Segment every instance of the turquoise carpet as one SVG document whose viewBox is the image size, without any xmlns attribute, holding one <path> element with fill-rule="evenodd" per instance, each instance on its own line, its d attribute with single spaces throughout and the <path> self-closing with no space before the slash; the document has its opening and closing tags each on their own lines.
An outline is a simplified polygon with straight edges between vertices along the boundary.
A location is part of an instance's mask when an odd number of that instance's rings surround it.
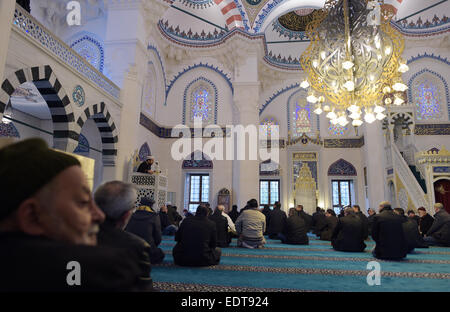
<svg viewBox="0 0 450 312">
<path fill-rule="evenodd" d="M 268 240 L 265 249 L 246 249 L 237 247 L 235 238 L 229 248 L 223 248 L 220 264 L 216 266 L 198 268 L 177 266 L 173 264 L 172 249 L 175 244 L 173 236 L 164 236 L 160 246 L 166 254 L 163 264 L 152 266 L 152 276 L 155 287 L 163 291 L 285 291 L 353 291 L 374 292 L 417 291 L 450 291 L 450 248 L 433 247 L 426 249 L 416 249 L 415 253 L 411 254 L 403 261 L 383 261 L 377 260 L 381 266 L 381 286 L 368 286 L 367 281 L 367 262 L 376 260 L 371 254 L 374 243 L 369 241 L 365 252 L 357 253 L 337 252 L 332 249 L 329 242 L 319 240 L 311 234 L 309 245 L 303 246 L 281 244 L 279 240 Z"/>
</svg>

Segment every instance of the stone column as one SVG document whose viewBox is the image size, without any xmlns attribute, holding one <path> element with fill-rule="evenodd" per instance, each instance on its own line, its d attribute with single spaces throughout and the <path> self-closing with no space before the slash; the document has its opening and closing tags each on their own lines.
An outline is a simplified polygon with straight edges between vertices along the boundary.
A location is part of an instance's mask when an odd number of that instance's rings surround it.
<svg viewBox="0 0 450 312">
<path fill-rule="evenodd" d="M 248 200 L 254 198 L 259 201 L 259 160 L 250 160 L 249 157 L 252 152 L 256 152 L 257 158 L 259 157 L 259 151 L 250 150 L 251 146 L 248 136 L 245 137 L 245 160 L 238 160 L 236 151 L 234 154 L 235 158 L 233 161 L 233 202 L 238 205 L 238 209 L 242 209 Z M 234 89 L 235 121 L 234 126 L 241 125 L 245 127 L 252 125 L 258 127 L 259 121 L 258 101 L 259 97 L 259 82 L 236 82 L 232 84 Z M 258 149 L 258 142 L 255 143 L 256 149 Z M 258 131 L 256 127 L 256 133 Z M 237 146 L 235 142 L 234 146 Z"/>
<path fill-rule="evenodd" d="M 4 79 L 4 72 L 8 50 L 11 30 L 11 26 L 14 14 L 15 1 L 9 0 L 0 1 L 0 42 L 2 43 L 0 46 L 0 73 L 1 83 Z"/>
<path fill-rule="evenodd" d="M 384 148 L 382 124 L 380 121 L 376 121 L 371 124 L 366 123 L 365 126 L 364 136 L 365 146 L 365 156 L 367 171 L 368 187 L 369 207 L 377 209 L 380 202 L 388 199 L 385 189 L 386 181 L 385 148 Z M 360 178 L 363 178 L 362 173 Z"/>
</svg>

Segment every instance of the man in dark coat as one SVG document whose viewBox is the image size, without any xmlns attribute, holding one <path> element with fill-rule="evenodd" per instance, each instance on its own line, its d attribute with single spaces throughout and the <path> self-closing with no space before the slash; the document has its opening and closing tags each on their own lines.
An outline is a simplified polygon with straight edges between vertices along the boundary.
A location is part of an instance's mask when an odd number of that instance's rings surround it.
<svg viewBox="0 0 450 312">
<path fill-rule="evenodd" d="M 133 184 L 127 183 L 120 181 L 110 181 L 98 187 L 94 195 L 95 201 L 98 207 L 102 210 L 106 217 L 105 221 L 100 226 L 100 231 L 98 235 L 98 244 L 114 247 L 132 249 L 140 257 L 139 262 L 142 272 L 141 278 L 142 282 L 147 284 L 148 288 L 152 289 L 152 280 L 150 277 L 151 267 L 151 263 L 161 263 L 164 253 L 160 259 L 160 253 L 154 251 L 148 243 L 137 235 L 124 231 L 124 229 L 128 223 L 133 213 L 134 207 L 137 197 L 137 190 Z"/>
<path fill-rule="evenodd" d="M 146 160 L 140 164 L 137 170 L 138 173 L 143 173 L 154 174 L 155 172 L 153 169 L 154 157 L 152 156 L 147 156 Z"/>
<path fill-rule="evenodd" d="M 363 222 L 355 213 L 352 207 L 347 207 L 344 212 L 344 216 L 339 219 L 336 227 L 333 233 L 332 238 L 332 245 L 334 249 L 338 251 L 355 252 L 363 252 L 366 247 L 364 240 L 365 230 Z"/>
<path fill-rule="evenodd" d="M 405 258 L 407 255 L 408 247 L 403 228 L 403 218 L 394 213 L 389 202 L 381 202 L 379 208 L 380 213 L 374 218 L 374 221 L 372 231 L 372 237 L 376 244 L 375 248 L 372 253 L 374 257 L 381 259 L 394 260 L 399 260 Z"/>
<path fill-rule="evenodd" d="M 177 211 L 177 207 L 169 204 L 166 205 L 167 209 L 167 213 L 170 224 L 172 224 L 178 227 L 180 222 L 183 218 L 181 216 Z"/>
<path fill-rule="evenodd" d="M 287 218 L 285 227 L 281 236 L 282 243 L 287 244 L 304 245 L 308 245 L 309 241 L 306 230 L 306 226 L 305 222 L 296 212 L 295 208 L 289 208 L 289 217 Z"/>
<path fill-rule="evenodd" d="M 419 222 L 420 218 L 420 217 L 416 215 L 416 214 L 413 210 L 409 210 L 407 213 L 408 218 L 410 218 L 416 222 L 417 224 L 418 225 L 420 221 Z"/>
<path fill-rule="evenodd" d="M 375 210 L 371 208 L 369 208 L 368 211 L 368 232 L 370 236 L 372 232 L 373 223 L 373 219 L 376 214 Z"/>
<path fill-rule="evenodd" d="M 170 222 L 170 219 L 169 219 L 167 206 L 162 206 L 159 212 L 160 221 L 161 225 L 162 233 L 164 235 L 174 235 L 178 229 L 178 227 Z"/>
<path fill-rule="evenodd" d="M 231 235 L 229 234 L 228 227 L 228 221 L 226 217 L 222 216 L 223 206 L 219 205 L 215 210 L 213 214 L 208 217 L 212 221 L 216 224 L 217 238 L 217 246 L 220 247 L 228 247 L 231 241 Z"/>
<path fill-rule="evenodd" d="M 424 207 L 419 207 L 418 209 L 418 213 L 420 217 L 419 220 L 419 230 L 422 236 L 426 236 L 425 235 L 429 230 L 433 224 L 434 220 L 434 218 L 430 215 L 429 215 Z"/>
<path fill-rule="evenodd" d="M 402 217 L 403 221 L 403 228 L 408 248 L 408 253 L 412 253 L 415 248 L 428 248 L 428 246 L 419 232 L 417 223 L 414 219 L 407 217 L 404 213 L 404 209 L 400 208 L 395 208 L 394 213 Z"/>
<path fill-rule="evenodd" d="M 368 223 L 368 219 L 366 215 L 362 213 L 362 212 L 359 205 L 353 205 L 352 208 L 353 208 L 356 215 L 360 218 L 363 223 L 364 229 L 364 235 L 365 239 L 367 239 L 369 235 L 369 229 L 368 231 L 369 226 Z"/>
<path fill-rule="evenodd" d="M 436 203 L 434 206 L 436 212 L 434 216 L 435 218 L 432 226 L 426 234 L 425 241 L 431 245 L 436 245 L 450 247 L 450 215 L 445 211 L 444 206 L 440 203 Z"/>
<path fill-rule="evenodd" d="M 303 209 L 303 205 L 300 205 L 300 204 L 295 208 L 297 214 L 304 219 L 307 228 L 307 232 L 309 232 L 311 230 L 312 224 L 312 216 L 306 213 Z"/>
<path fill-rule="evenodd" d="M 333 234 L 338 222 L 338 219 L 333 209 L 327 209 L 327 211 L 325 215 L 326 216 L 325 223 L 324 227 L 321 230 L 320 235 L 319 233 L 320 239 L 320 240 L 331 241 L 332 237 Z"/>
<path fill-rule="evenodd" d="M 263 213 L 266 218 L 266 224 L 268 225 L 270 220 L 268 219 L 270 219 L 270 215 L 272 211 L 273 210 L 271 210 L 269 205 L 264 205 L 264 206 L 261 212 Z M 266 231 L 264 234 L 265 236 L 267 233 L 267 228 Z"/>
<path fill-rule="evenodd" d="M 239 213 L 237 209 L 237 205 L 233 205 L 232 208 L 232 209 L 228 214 L 231 219 L 232 219 L 232 220 L 234 224 L 239 216 Z"/>
<path fill-rule="evenodd" d="M 273 209 L 270 214 L 268 226 L 267 224 L 267 233 L 270 239 L 280 239 L 278 234 L 283 232 L 286 225 L 286 221 L 287 217 L 285 212 L 281 210 L 281 204 L 278 202 L 276 202 Z"/>
<path fill-rule="evenodd" d="M 165 256 L 164 252 L 158 247 L 161 242 L 162 238 L 161 225 L 159 215 L 153 210 L 154 200 L 143 196 L 140 200 L 140 205 L 132 216 L 126 228 L 126 231 L 134 234 L 145 240 L 150 246 L 150 259 L 152 264 L 157 264 L 162 262 Z"/>
<path fill-rule="evenodd" d="M 325 225 L 326 221 L 326 217 L 324 211 L 319 207 L 317 207 L 315 213 L 313 213 L 312 218 L 312 225 L 313 233 L 318 236 L 319 236 L 322 230 Z"/>
<path fill-rule="evenodd" d="M 177 242 L 173 249 L 174 264 L 182 266 L 205 266 L 216 265 L 220 262 L 221 250 L 217 245 L 217 235 L 215 223 L 208 219 L 208 209 L 202 205 L 197 206 L 196 216 L 187 218 L 181 223 L 180 227 L 175 236 L 175 241 Z"/>
<path fill-rule="evenodd" d="M 97 235 L 99 227 L 106 217 L 95 203 L 84 173 L 78 160 L 69 155 L 49 148 L 44 140 L 35 138 L 22 141 L 0 148 L 0 194 L 2 201 L 0 208 L 0 291 L 120 291 L 141 290 L 139 279 L 142 271 L 139 265 L 139 258 L 133 250 L 106 246 L 97 246 Z"/>
</svg>

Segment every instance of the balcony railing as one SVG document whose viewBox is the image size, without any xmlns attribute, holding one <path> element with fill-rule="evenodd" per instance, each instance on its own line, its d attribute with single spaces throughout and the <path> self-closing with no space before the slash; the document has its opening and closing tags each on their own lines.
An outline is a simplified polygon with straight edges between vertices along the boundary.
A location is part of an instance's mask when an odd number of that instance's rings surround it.
<svg viewBox="0 0 450 312">
<path fill-rule="evenodd" d="M 119 99 L 120 90 L 118 86 L 117 86 L 77 53 L 50 31 L 41 24 L 27 12 L 17 4 L 16 6 L 12 24 L 24 34 L 29 37 L 38 42 L 46 49 L 51 52 L 61 61 L 74 69 L 96 85 L 116 99 Z"/>
</svg>

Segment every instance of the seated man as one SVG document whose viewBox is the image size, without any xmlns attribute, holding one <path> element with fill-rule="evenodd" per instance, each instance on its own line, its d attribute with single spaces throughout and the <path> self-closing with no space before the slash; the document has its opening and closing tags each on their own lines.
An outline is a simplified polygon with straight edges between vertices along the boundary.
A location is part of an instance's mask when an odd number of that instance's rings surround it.
<svg viewBox="0 0 450 312">
<path fill-rule="evenodd" d="M 394 260 L 399 260 L 405 258 L 407 255 L 408 248 L 403 229 L 403 219 L 394 213 L 389 202 L 381 202 L 379 208 L 379 214 L 375 216 L 372 231 L 372 238 L 377 243 L 372 253 L 374 257 L 381 259 Z"/>
<path fill-rule="evenodd" d="M 228 223 L 228 231 L 230 235 L 230 237 L 237 237 L 236 232 L 235 224 L 234 223 L 231 218 L 225 211 L 225 206 L 223 205 L 218 205 L 218 207 L 222 212 L 222 216 L 223 216 L 227 219 Z"/>
<path fill-rule="evenodd" d="M 143 196 L 140 200 L 140 205 L 132 216 L 126 228 L 126 231 L 138 236 L 146 241 L 150 246 L 150 260 L 152 264 L 157 264 L 162 262 L 165 256 L 164 252 L 158 247 L 162 240 L 161 225 L 159 215 L 153 210 L 154 200 Z"/>
<path fill-rule="evenodd" d="M 296 210 L 297 214 L 303 218 L 306 224 L 307 230 L 308 233 L 312 228 L 312 216 L 307 213 L 303 210 L 303 205 L 299 205 L 301 204 L 297 205 Z"/>
<path fill-rule="evenodd" d="M 326 219 L 325 213 L 320 207 L 316 207 L 316 212 L 313 213 L 312 218 L 312 226 L 313 234 L 319 236 L 322 229 L 325 225 Z"/>
<path fill-rule="evenodd" d="M 435 210 L 434 221 L 431 227 L 426 234 L 424 239 L 428 244 L 432 245 L 436 245 L 450 247 L 450 216 L 445 210 L 441 203 L 436 203 L 434 206 Z"/>
<path fill-rule="evenodd" d="M 208 219 L 208 209 L 202 205 L 198 205 L 195 216 L 187 218 L 181 223 L 180 227 L 175 236 L 175 241 L 177 242 L 173 249 L 174 264 L 182 266 L 205 266 L 216 265 L 220 262 L 221 250 L 217 245 L 216 224 Z"/>
<path fill-rule="evenodd" d="M 327 209 L 325 216 L 326 216 L 325 224 L 321 231 L 319 235 L 320 236 L 320 240 L 331 241 L 334 230 L 336 228 L 338 221 L 338 219 L 333 209 Z"/>
<path fill-rule="evenodd" d="M 267 233 L 270 239 L 280 239 L 279 234 L 283 233 L 285 231 L 286 221 L 287 217 L 285 212 L 281 209 L 281 204 L 278 202 L 276 202 L 273 209 L 270 213 L 269 222 L 267 223 L 266 221 L 267 227 Z"/>
<path fill-rule="evenodd" d="M 141 271 L 138 255 L 130 249 L 96 246 L 99 224 L 103 222 L 105 217 L 102 211 L 98 209 L 93 199 L 85 176 L 77 159 L 67 154 L 50 149 L 42 139 L 27 139 L 0 149 L 0 194 L 2 201 L 0 208 L 0 291 L 119 291 L 142 290 L 140 281 Z M 77 279 L 75 270 L 77 266 L 81 269 Z M 71 267 L 75 277 L 70 278 Z"/>
<path fill-rule="evenodd" d="M 364 242 L 365 238 L 365 230 L 363 222 L 355 213 L 353 207 L 347 207 L 344 211 L 344 216 L 339 219 L 336 227 L 333 233 L 332 238 L 332 245 L 334 249 L 338 251 L 355 252 L 363 252 L 366 247 Z"/>
<path fill-rule="evenodd" d="M 220 247 L 228 247 L 231 241 L 231 236 L 228 230 L 228 222 L 227 218 L 222 215 L 222 214 L 224 207 L 223 205 L 218 205 L 220 206 L 217 206 L 213 214 L 209 216 L 209 219 L 215 223 L 216 224 L 217 242 L 217 246 Z"/>
<path fill-rule="evenodd" d="M 152 174 L 156 173 L 156 169 L 154 168 L 153 167 L 154 161 L 154 157 L 152 156 L 147 156 L 146 160 L 140 164 L 137 170 L 137 172 L 141 173 L 145 173 Z"/>
<path fill-rule="evenodd" d="M 266 228 L 266 219 L 264 215 L 258 210 L 258 204 L 255 198 L 248 201 L 245 209 L 241 211 L 241 213 L 236 221 L 236 230 L 238 237 L 238 241 L 237 243 L 238 247 L 243 247 L 252 249 L 255 248 L 263 248 L 266 241 L 263 235 Z"/>
<path fill-rule="evenodd" d="M 368 232 L 370 236 L 372 232 L 373 220 L 373 219 L 376 214 L 375 210 L 371 208 L 369 208 L 368 211 Z"/>
<path fill-rule="evenodd" d="M 408 218 L 410 218 L 416 222 L 418 225 L 419 223 L 419 221 L 420 217 L 416 215 L 416 214 L 413 210 L 409 210 L 407 213 Z"/>
<path fill-rule="evenodd" d="M 174 235 L 178 229 L 178 227 L 170 222 L 170 219 L 169 219 L 167 206 L 162 206 L 160 209 L 159 214 L 162 231 L 163 236 L 164 235 Z"/>
<path fill-rule="evenodd" d="M 289 208 L 289 217 L 287 218 L 283 233 L 282 232 L 281 239 L 282 243 L 287 244 L 304 245 L 308 245 L 309 241 L 306 230 L 306 226 L 305 222 L 296 212 L 295 208 Z"/>
<path fill-rule="evenodd" d="M 369 235 L 369 224 L 367 216 L 363 213 L 362 212 L 359 205 L 353 205 L 352 208 L 353 208 L 356 215 L 360 218 L 363 223 L 364 229 L 364 233 L 365 239 L 367 239 Z"/>
<path fill-rule="evenodd" d="M 98 241 L 99 245 L 104 245 L 114 247 L 133 249 L 140 257 L 140 263 L 142 270 L 142 281 L 148 284 L 149 290 L 152 286 L 152 281 L 150 277 L 151 267 L 150 259 L 152 254 L 150 245 L 143 239 L 131 233 L 124 231 L 133 213 L 135 202 L 137 198 L 137 191 L 134 185 L 120 181 L 110 181 L 98 187 L 94 195 L 94 199 L 96 203 L 106 216 L 105 222 L 100 225 L 100 231 L 98 235 Z"/>
<path fill-rule="evenodd" d="M 420 207 L 418 208 L 419 220 L 418 218 L 419 224 L 419 231 L 422 236 L 425 236 L 429 230 L 432 226 L 434 221 L 434 218 L 430 215 L 429 215 L 424 207 Z"/>
<path fill-rule="evenodd" d="M 416 221 L 411 218 L 406 217 L 404 213 L 404 209 L 400 208 L 395 208 L 394 213 L 402 217 L 403 221 L 403 228 L 408 248 L 408 253 L 412 253 L 415 248 L 428 248 L 428 245 L 424 241 L 424 240 L 420 234 L 418 229 L 418 225 Z"/>
</svg>

